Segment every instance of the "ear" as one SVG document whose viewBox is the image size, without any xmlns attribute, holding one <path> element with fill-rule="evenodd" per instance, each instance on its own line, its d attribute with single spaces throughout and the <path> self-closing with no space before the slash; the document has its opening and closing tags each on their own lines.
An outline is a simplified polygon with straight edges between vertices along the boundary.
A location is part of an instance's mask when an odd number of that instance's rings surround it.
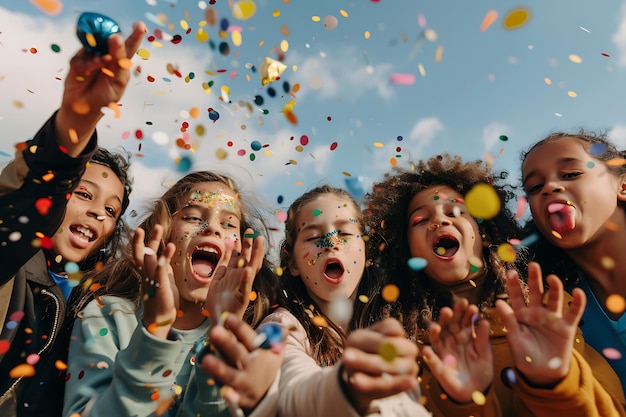
<svg viewBox="0 0 626 417">
<path fill-rule="evenodd" d="M 626 201 L 626 174 L 622 174 L 619 178 L 618 188 L 617 197 L 618 201 Z"/>
<path fill-rule="evenodd" d="M 292 277 L 296 277 L 300 275 L 299 269 L 298 268 L 294 261 L 290 261 L 288 266 L 290 273 Z"/>
</svg>

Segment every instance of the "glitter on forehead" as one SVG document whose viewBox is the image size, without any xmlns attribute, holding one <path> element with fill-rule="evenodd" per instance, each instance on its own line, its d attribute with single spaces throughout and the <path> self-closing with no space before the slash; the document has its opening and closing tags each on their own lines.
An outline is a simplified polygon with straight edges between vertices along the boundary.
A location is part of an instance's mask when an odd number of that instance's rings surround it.
<svg viewBox="0 0 626 417">
<path fill-rule="evenodd" d="M 341 239 L 339 236 L 339 230 L 335 230 L 328 233 L 323 236 L 316 242 L 316 246 L 322 248 L 332 248 L 346 242 L 345 239 Z"/>
<path fill-rule="evenodd" d="M 194 190 L 191 194 L 190 199 L 185 206 L 199 205 L 203 205 L 212 208 L 218 203 L 226 203 L 228 208 L 235 211 L 235 199 L 233 196 L 220 192 L 209 191 L 207 192 L 198 190 Z"/>
</svg>

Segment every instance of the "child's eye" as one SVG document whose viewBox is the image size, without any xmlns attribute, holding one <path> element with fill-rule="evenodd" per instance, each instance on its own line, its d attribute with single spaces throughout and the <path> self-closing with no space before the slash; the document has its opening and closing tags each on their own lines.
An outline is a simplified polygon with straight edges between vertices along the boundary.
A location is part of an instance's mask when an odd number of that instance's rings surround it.
<svg viewBox="0 0 626 417">
<path fill-rule="evenodd" d="M 203 221 L 201 218 L 193 216 L 187 215 L 185 216 L 183 216 L 183 220 L 190 223 L 194 223 L 199 224 L 203 222 Z"/>
<path fill-rule="evenodd" d="M 341 236 L 352 236 L 353 234 L 348 231 L 346 231 L 338 230 L 338 234 Z"/>
<path fill-rule="evenodd" d="M 533 194 L 537 192 L 543 188 L 543 184 L 539 183 L 528 187 L 525 187 L 526 189 L 527 194 Z"/>
<path fill-rule="evenodd" d="M 222 227 L 225 228 L 237 228 L 237 227 L 234 223 L 227 221 L 223 222 L 222 223 Z"/>
<path fill-rule="evenodd" d="M 115 217 L 116 217 L 116 210 L 112 207 L 106 207 L 105 209 L 110 216 Z"/>
<path fill-rule="evenodd" d="M 89 200 L 93 199 L 92 198 L 90 194 L 88 192 L 80 190 L 77 190 L 73 193 L 75 194 L 82 198 Z"/>
<path fill-rule="evenodd" d="M 428 221 L 428 219 L 424 217 L 420 216 L 415 216 L 411 221 L 411 225 L 414 226 L 424 224 Z"/>
<path fill-rule="evenodd" d="M 306 242 L 318 241 L 320 238 L 320 236 L 314 235 L 316 236 L 312 236 L 306 239 Z"/>
<path fill-rule="evenodd" d="M 577 171 L 575 172 L 564 173 L 563 176 L 564 179 L 569 179 L 574 178 L 582 174 L 582 172 Z"/>
</svg>

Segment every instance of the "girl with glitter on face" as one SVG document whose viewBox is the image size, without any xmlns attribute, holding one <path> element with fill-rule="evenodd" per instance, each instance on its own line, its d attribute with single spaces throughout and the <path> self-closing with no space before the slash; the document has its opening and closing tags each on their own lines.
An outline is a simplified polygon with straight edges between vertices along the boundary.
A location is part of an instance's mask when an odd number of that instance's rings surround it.
<svg viewBox="0 0 626 417">
<path fill-rule="evenodd" d="M 400 288 L 400 296 L 385 307 L 386 315 L 400 318 L 411 338 L 423 346 L 423 371 L 421 381 L 427 400 L 425 405 L 436 416 L 498 415 L 509 416 L 552 416 L 556 411 L 578 416 L 601 415 L 624 415 L 623 398 L 616 376 L 599 354 L 583 344 L 577 324 L 584 307 L 584 295 L 576 291 L 568 309 L 559 280 L 553 276 L 547 279 L 551 289 L 544 297 L 541 270 L 535 262 L 528 265 L 528 287 L 519 282 L 517 270 L 525 270 L 526 255 L 521 249 L 516 255 L 514 264 L 505 262 L 498 253 L 498 247 L 521 235 L 521 229 L 505 205 L 511 191 L 498 183 L 489 168 L 480 161 L 464 162 L 458 157 L 445 155 L 418 162 L 414 170 L 389 173 L 367 196 L 366 222 L 374 232 L 371 238 L 380 243 L 371 255 L 381 269 L 386 282 Z M 491 219 L 474 219 L 465 204 L 465 195 L 478 184 L 491 184 L 502 209 Z"/>
<path fill-rule="evenodd" d="M 269 401 L 255 408 L 259 400 L 268 393 L 281 360 L 279 349 L 262 350 L 252 358 L 246 353 L 255 348 L 253 341 L 256 333 L 252 330 L 269 311 L 276 278 L 264 259 L 264 238 L 251 229 L 254 219 L 231 179 L 208 171 L 188 173 L 156 201 L 149 215 L 135 232 L 135 238 L 122 259 L 105 267 L 91 278 L 91 284 L 84 287 L 77 309 L 68 362 L 68 377 L 64 411 L 65 417 L 84 412 L 92 416 L 148 416 L 169 410 L 169 414 L 213 416 L 228 412 L 218 384 L 206 384 L 207 380 L 216 378 L 223 383 L 233 384 L 232 389 L 224 391 L 231 401 L 237 401 L 243 410 L 254 410 L 255 415 L 272 414 L 274 405 Z M 222 356 L 205 361 L 209 331 L 217 334 L 215 347 Z M 254 287 L 257 297 L 250 305 L 250 293 Z M 233 335 L 226 334 L 223 326 L 228 326 Z M 224 320 L 223 312 L 234 313 Z M 239 321 L 243 316 L 248 324 Z"/>
<path fill-rule="evenodd" d="M 374 415 L 389 416 L 424 416 L 428 414 L 420 403 L 409 396 L 405 391 L 414 392 L 417 386 L 416 346 L 406 339 L 399 322 L 391 319 L 375 323 L 366 330 L 370 317 L 368 299 L 372 299 L 378 290 L 376 278 L 366 266 L 365 244 L 359 206 L 349 194 L 343 190 L 326 186 L 320 186 L 302 195 L 289 208 L 280 256 L 282 270 L 280 308 L 266 318 L 264 322 L 277 322 L 293 330 L 288 334 L 279 385 L 278 415 L 317 416 L 339 415 L 344 416 Z"/>
</svg>

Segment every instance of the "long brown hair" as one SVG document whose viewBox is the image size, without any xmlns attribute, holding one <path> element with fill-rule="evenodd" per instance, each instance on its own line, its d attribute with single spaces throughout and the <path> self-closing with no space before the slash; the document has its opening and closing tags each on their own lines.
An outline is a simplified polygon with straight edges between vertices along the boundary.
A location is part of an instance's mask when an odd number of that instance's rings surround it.
<svg viewBox="0 0 626 417">
<path fill-rule="evenodd" d="M 169 188 L 161 197 L 155 200 L 148 216 L 140 225 L 145 232 L 144 244 L 149 241 L 155 225 L 160 224 L 163 228 L 163 233 L 159 246 L 159 252 L 163 251 L 170 238 L 172 226 L 172 215 L 182 208 L 182 198 L 190 192 L 197 183 L 216 182 L 221 183 L 233 190 L 236 194 L 241 208 L 241 234 L 249 227 L 267 236 L 264 217 L 239 197 L 239 189 L 231 178 L 211 171 L 197 171 L 186 175 Z M 112 295 L 128 299 L 138 306 L 141 295 L 141 276 L 134 264 L 132 242 L 129 242 L 123 256 L 118 260 L 108 264 L 95 274 L 85 275 L 72 297 L 74 301 L 72 310 L 74 316 L 89 302 L 97 296 Z M 254 285 L 257 295 L 256 302 L 251 302 L 245 316 L 251 324 L 257 324 L 268 313 L 274 297 L 275 286 L 277 281 L 270 265 L 264 260 L 261 279 L 256 279 Z"/>
<path fill-rule="evenodd" d="M 320 366 L 331 366 L 339 360 L 343 351 L 346 332 L 337 326 L 332 319 L 323 313 L 315 302 L 310 296 L 303 281 L 300 276 L 292 276 L 288 267 L 294 263 L 293 254 L 294 247 L 298 234 L 298 228 L 296 222 L 299 211 L 306 204 L 318 196 L 328 194 L 335 196 L 345 201 L 353 206 L 357 215 L 357 221 L 363 233 L 363 224 L 361 211 L 359 205 L 349 193 L 342 189 L 324 185 L 315 188 L 305 193 L 295 200 L 289 208 L 285 226 L 285 236 L 280 249 L 280 264 L 284 272 L 280 280 L 279 304 L 291 312 L 305 328 L 313 353 L 313 357 Z M 370 312 L 371 302 L 378 291 L 379 285 L 377 276 L 370 268 L 366 267 L 359 283 L 358 294 L 367 296 L 368 301 L 364 303 L 358 299 L 354 303 L 353 314 L 347 332 L 359 328 L 366 327 L 373 322 L 373 316 Z M 329 326 L 318 326 L 313 321 L 314 316 L 322 316 Z"/>
</svg>

